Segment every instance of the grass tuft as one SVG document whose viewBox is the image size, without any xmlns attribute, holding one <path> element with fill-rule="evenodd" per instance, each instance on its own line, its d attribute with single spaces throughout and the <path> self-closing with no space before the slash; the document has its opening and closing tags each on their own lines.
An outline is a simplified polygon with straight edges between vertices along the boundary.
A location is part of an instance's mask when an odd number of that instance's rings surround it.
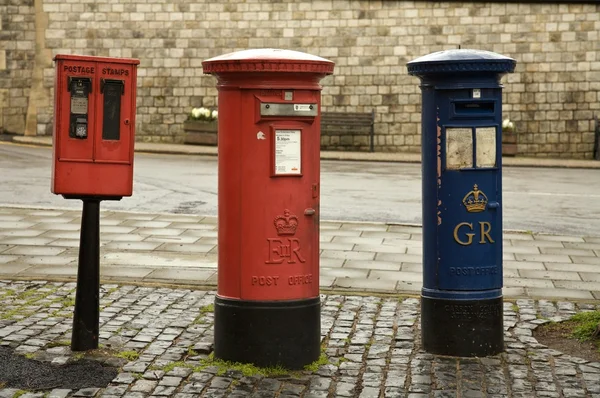
<svg viewBox="0 0 600 398">
<path fill-rule="evenodd" d="M 596 331 L 600 326 L 600 311 L 591 311 L 589 312 L 585 312 L 579 313 L 573 316 L 569 321 L 577 324 L 573 330 L 572 336 L 582 342 L 591 340 L 593 336 Z"/>
<path fill-rule="evenodd" d="M 139 353 L 135 351 L 123 351 L 116 354 L 116 357 L 125 359 L 131 362 L 137 360 L 139 357 Z"/>
</svg>

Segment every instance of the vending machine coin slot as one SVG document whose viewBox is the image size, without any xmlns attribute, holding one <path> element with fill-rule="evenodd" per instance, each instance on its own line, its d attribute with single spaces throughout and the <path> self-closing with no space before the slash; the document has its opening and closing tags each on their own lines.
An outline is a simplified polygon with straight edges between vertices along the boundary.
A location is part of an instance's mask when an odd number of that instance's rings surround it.
<svg viewBox="0 0 600 398">
<path fill-rule="evenodd" d="M 89 102 L 88 97 L 92 90 L 92 82 L 91 78 L 85 77 L 68 77 L 68 89 L 71 93 L 70 110 L 70 124 L 69 135 L 71 138 L 86 139 L 88 136 L 88 106 Z"/>
</svg>

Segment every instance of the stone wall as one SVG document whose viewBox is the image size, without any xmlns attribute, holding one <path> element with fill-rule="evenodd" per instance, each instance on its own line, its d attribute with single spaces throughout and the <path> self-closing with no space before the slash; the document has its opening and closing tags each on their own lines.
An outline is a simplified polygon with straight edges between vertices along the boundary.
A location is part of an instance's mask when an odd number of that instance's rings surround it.
<svg viewBox="0 0 600 398">
<path fill-rule="evenodd" d="M 521 3 L 336 0 L 224 0 L 219 2 L 203 0 L 101 0 L 74 2 L 67 0 L 35 0 L 42 2 L 48 20 L 44 45 L 53 52 L 140 58 L 137 133 L 140 140 L 182 142 L 182 125 L 192 107 L 216 105 L 216 94 L 214 78 L 202 75 L 201 60 L 240 49 L 273 47 L 300 50 L 336 61 L 335 75 L 324 80 L 323 103 L 325 112 L 369 112 L 376 109 L 376 151 L 420 151 L 420 95 L 417 79 L 407 75 L 405 66 L 408 61 L 431 52 L 459 47 L 490 50 L 515 58 L 518 62 L 516 73 L 505 77 L 504 115 L 514 121 L 518 135 L 519 155 L 591 158 L 594 142 L 593 115 L 600 113 L 600 5 L 596 2 L 580 3 Z M 27 6 L 8 5 L 8 13 L 2 12 L 2 41 L 6 38 L 5 29 L 19 39 L 15 42 L 8 41 L 17 51 L 7 49 L 8 81 L 12 82 L 7 107 L 2 108 L 7 129 L 7 117 L 22 113 L 26 88 L 19 86 L 27 76 L 27 60 L 31 61 L 30 12 Z M 44 87 L 51 94 L 53 70 L 51 66 L 43 69 Z M 46 118 L 38 118 L 38 133 L 50 132 Z M 6 72 L 0 72 L 0 89 L 6 85 Z M 38 105 L 37 112 L 48 115 L 52 112 Z M 9 0 L 16 4 L 29 4 L 33 1 Z M 16 23 L 15 18 L 22 18 L 24 23 Z"/>
<path fill-rule="evenodd" d="M 35 56 L 35 29 L 34 0 L 6 0 L 0 3 L 0 131 L 23 133 L 25 129 L 25 122 L 30 92 L 33 63 Z"/>
</svg>

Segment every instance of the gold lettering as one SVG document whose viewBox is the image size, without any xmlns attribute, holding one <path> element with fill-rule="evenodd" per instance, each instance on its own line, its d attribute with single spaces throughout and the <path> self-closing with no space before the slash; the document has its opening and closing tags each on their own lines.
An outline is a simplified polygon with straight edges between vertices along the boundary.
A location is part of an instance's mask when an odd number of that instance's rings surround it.
<svg viewBox="0 0 600 398">
<path fill-rule="evenodd" d="M 480 226 L 481 237 L 480 244 L 485 244 L 486 242 L 486 238 L 488 239 L 489 243 L 495 243 L 494 241 L 489 234 L 491 230 L 491 224 L 488 222 L 479 222 Z"/>
<path fill-rule="evenodd" d="M 462 226 L 468 226 L 470 231 L 473 231 L 473 225 L 470 223 L 462 222 L 455 227 L 454 232 L 454 237 L 455 241 L 461 245 L 466 246 L 471 245 L 473 241 L 473 236 L 476 234 L 472 233 L 468 233 L 464 234 L 469 238 L 467 242 L 460 240 L 458 236 L 459 230 Z"/>
</svg>

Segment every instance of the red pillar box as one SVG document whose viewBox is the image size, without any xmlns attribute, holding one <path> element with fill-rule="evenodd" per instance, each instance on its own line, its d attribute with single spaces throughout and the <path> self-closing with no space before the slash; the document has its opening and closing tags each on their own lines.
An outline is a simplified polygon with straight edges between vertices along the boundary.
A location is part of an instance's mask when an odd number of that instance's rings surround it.
<svg viewBox="0 0 600 398">
<path fill-rule="evenodd" d="M 132 196 L 134 139 L 136 102 L 136 82 L 138 59 L 129 59 L 71 55 L 56 55 L 54 131 L 54 157 L 52 175 L 52 192 L 68 198 L 99 197 L 103 199 L 119 199 L 124 196 Z"/>
<path fill-rule="evenodd" d="M 286 50 L 260 49 L 230 53 L 203 62 L 204 73 L 216 75 L 218 83 L 219 185 L 218 292 L 215 302 L 215 356 L 221 359 L 267 366 L 281 365 L 295 370 L 318 359 L 320 351 L 319 239 L 320 129 L 320 79 L 333 72 L 334 65 L 331 61 L 304 53 Z"/>
</svg>

